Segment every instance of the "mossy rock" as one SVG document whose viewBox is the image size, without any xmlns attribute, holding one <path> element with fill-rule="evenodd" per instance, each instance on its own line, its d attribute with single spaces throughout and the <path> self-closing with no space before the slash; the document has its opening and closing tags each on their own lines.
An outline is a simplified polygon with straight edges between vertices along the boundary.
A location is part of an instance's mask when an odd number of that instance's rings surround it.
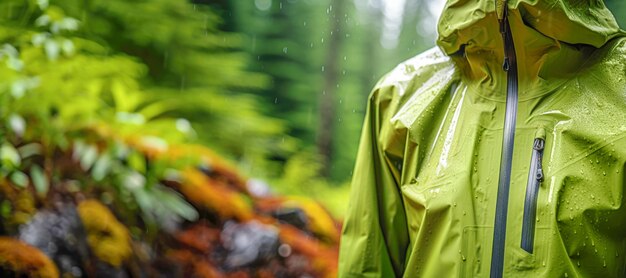
<svg viewBox="0 0 626 278">
<path fill-rule="evenodd" d="M 0 276 L 4 277 L 8 276 L 23 277 L 51 277 L 55 278 L 59 277 L 59 272 L 55 264 L 42 252 L 38 249 L 27 244 L 19 240 L 7 237 L 0 237 Z"/>
<path fill-rule="evenodd" d="M 131 255 L 132 251 L 130 243 L 130 237 L 129 232 L 125 226 L 119 222 L 107 207 L 95 200 L 87 200 L 82 202 L 78 206 L 78 211 L 84 226 L 87 233 L 87 241 L 93 253 L 98 259 L 115 267 L 120 267 Z"/>
</svg>

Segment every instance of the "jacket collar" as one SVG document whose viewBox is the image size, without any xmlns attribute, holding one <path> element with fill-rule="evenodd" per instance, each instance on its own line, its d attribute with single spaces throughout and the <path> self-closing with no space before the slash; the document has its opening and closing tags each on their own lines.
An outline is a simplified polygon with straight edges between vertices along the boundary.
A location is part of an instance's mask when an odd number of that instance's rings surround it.
<svg viewBox="0 0 626 278">
<path fill-rule="evenodd" d="M 506 95 L 506 74 L 502 69 L 504 50 L 498 19 L 503 16 L 498 7 L 508 5 L 508 18 L 515 46 L 518 65 L 518 75 L 520 87 L 519 96 L 520 102 L 550 93 L 583 69 L 596 49 L 602 46 L 613 37 L 624 36 L 624 32 L 620 30 L 613 16 L 601 1 L 586 1 L 560 0 L 543 0 L 539 1 L 525 0 L 479 0 L 475 1 L 459 0 L 448 0 L 439 23 L 439 37 L 437 43 L 444 53 L 452 57 L 462 71 L 462 75 L 470 85 L 472 91 L 483 97 L 504 102 Z"/>
</svg>

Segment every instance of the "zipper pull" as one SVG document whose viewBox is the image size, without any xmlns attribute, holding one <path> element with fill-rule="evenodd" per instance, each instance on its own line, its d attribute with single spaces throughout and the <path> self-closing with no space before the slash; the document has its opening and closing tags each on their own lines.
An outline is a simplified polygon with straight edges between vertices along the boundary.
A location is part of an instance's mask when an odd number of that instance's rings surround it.
<svg viewBox="0 0 626 278">
<path fill-rule="evenodd" d="M 542 167 L 542 156 L 538 156 L 537 159 L 538 159 L 536 176 L 536 180 L 540 182 L 543 181 L 544 177 Z M 544 150 L 545 144 L 545 140 L 541 138 L 536 138 L 534 144 L 533 149 L 538 152 L 542 152 Z"/>
<path fill-rule="evenodd" d="M 532 254 L 534 249 L 535 239 L 535 230 L 537 214 L 537 199 L 544 176 L 542 166 L 542 162 L 546 136 L 544 127 L 540 127 L 537 131 L 535 135 L 529 169 L 528 180 L 526 191 L 526 196 L 524 204 L 524 210 L 522 226 L 521 248 Z"/>
</svg>

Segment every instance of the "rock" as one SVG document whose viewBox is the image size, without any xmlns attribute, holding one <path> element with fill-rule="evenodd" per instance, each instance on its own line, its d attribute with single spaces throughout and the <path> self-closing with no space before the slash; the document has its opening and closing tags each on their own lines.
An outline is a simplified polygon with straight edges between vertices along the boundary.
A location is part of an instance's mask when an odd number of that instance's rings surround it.
<svg viewBox="0 0 626 278">
<path fill-rule="evenodd" d="M 88 249 L 84 230 L 77 212 L 74 206 L 70 205 L 66 205 L 57 211 L 44 210 L 40 211 L 25 225 L 20 228 L 19 235 L 19 239 L 43 251 L 48 257 L 52 258 L 58 267 L 62 274 L 66 274 L 74 276 L 79 276 L 83 275 L 85 262 L 88 258 Z"/>
<path fill-rule="evenodd" d="M 279 234 L 277 230 L 270 226 L 262 224 L 256 221 L 239 224 L 234 222 L 227 222 L 221 234 L 222 243 L 227 252 L 226 258 L 224 263 L 226 267 L 231 269 L 238 268 L 268 261 L 274 258 L 278 255 L 277 251 L 279 244 Z"/>
<path fill-rule="evenodd" d="M 125 278 L 129 277 L 125 271 L 123 269 L 114 267 L 107 263 L 106 263 L 99 261 L 95 263 L 95 277 L 98 278 Z"/>
<path fill-rule="evenodd" d="M 308 230 L 307 228 L 308 224 L 308 220 L 307 216 L 303 210 L 299 208 L 280 208 L 272 212 L 272 216 L 280 221 L 291 225 L 295 227 L 304 231 Z"/>
</svg>

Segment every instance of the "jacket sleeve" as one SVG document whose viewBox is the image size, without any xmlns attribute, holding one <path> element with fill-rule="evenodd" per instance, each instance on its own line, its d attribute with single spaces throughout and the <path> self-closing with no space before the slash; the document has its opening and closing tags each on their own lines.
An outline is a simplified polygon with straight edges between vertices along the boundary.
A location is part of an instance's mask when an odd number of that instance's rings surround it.
<svg viewBox="0 0 626 278">
<path fill-rule="evenodd" d="M 385 155 L 380 142 L 386 143 L 391 137 L 381 135 L 381 130 L 389 124 L 391 115 L 386 112 L 391 102 L 391 89 L 377 89 L 372 94 L 369 101 L 359 146 L 355 168 L 351 185 L 350 201 L 342 232 L 339 260 L 339 277 L 401 277 L 404 271 L 405 256 L 409 240 L 405 213 L 401 194 L 397 183 L 398 169 L 393 166 L 396 162 L 401 164 L 401 159 L 392 159 Z M 403 140 L 391 140 L 399 143 Z"/>
</svg>

